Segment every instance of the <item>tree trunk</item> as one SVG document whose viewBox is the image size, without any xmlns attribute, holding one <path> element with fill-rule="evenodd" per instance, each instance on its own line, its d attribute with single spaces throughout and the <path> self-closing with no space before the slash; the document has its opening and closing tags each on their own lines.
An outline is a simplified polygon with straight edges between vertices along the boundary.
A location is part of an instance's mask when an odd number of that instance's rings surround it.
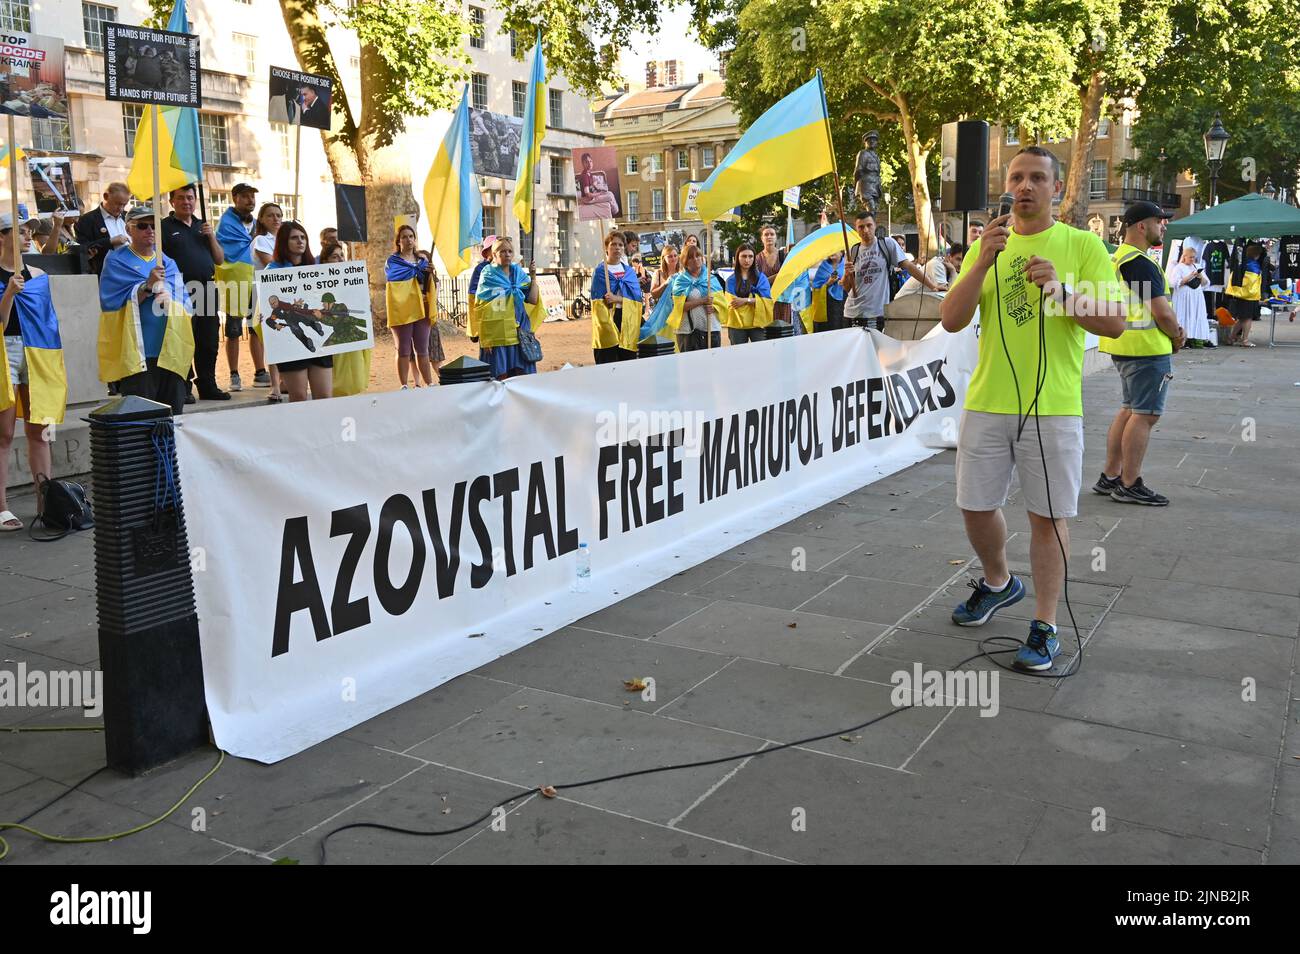
<svg viewBox="0 0 1300 954">
<path fill-rule="evenodd" d="M 935 248 L 934 219 L 927 179 L 926 164 L 933 145 L 919 143 L 910 109 L 905 99 L 900 96 L 894 100 L 899 109 L 915 209 L 920 252 L 924 256 L 933 255 Z"/>
<path fill-rule="evenodd" d="M 1059 220 L 1078 228 L 1085 228 L 1085 221 L 1089 207 L 1092 164 L 1102 104 L 1105 95 L 1106 83 L 1103 72 L 1095 71 L 1091 75 L 1087 86 L 1080 92 L 1081 116 L 1073 143 L 1071 164 L 1067 171 L 1066 183 L 1059 213 Z"/>
</svg>

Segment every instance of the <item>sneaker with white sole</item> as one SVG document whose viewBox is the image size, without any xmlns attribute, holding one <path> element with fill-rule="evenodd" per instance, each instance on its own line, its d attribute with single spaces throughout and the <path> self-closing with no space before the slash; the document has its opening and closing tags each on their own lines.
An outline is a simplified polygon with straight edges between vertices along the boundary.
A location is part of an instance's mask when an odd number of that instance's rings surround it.
<svg viewBox="0 0 1300 954">
<path fill-rule="evenodd" d="M 1035 620 L 1031 623 L 1030 634 L 1025 644 L 1021 646 L 1012 664 L 1017 668 L 1033 671 L 1043 671 L 1051 669 L 1060 650 L 1056 631 L 1051 625 L 1039 620 Z"/>
<path fill-rule="evenodd" d="M 995 592 L 982 577 L 979 581 L 969 580 L 968 584 L 974 591 L 968 599 L 953 610 L 951 618 L 955 624 L 969 627 L 980 626 L 987 622 L 996 611 L 1020 601 L 1025 595 L 1025 586 L 1017 576 L 1011 575 L 1008 583 L 1004 589 Z"/>
<path fill-rule="evenodd" d="M 1140 476 L 1132 486 L 1126 486 L 1119 482 L 1111 494 L 1111 499 L 1118 502 L 1159 507 L 1167 506 L 1170 502 L 1168 498 L 1153 491 L 1144 484 L 1143 480 Z"/>
<path fill-rule="evenodd" d="M 229 392 L 238 392 L 242 391 L 242 381 L 239 373 L 232 373 L 230 377 L 230 383 Z"/>
<path fill-rule="evenodd" d="M 1093 487 L 1093 491 L 1099 495 L 1110 496 L 1117 486 L 1121 486 L 1121 481 L 1119 475 L 1112 478 L 1107 476 L 1103 471 L 1100 475 L 1099 479 Z"/>
<path fill-rule="evenodd" d="M 254 381 L 254 386 L 260 388 L 267 388 L 271 387 L 271 381 L 267 369 L 255 370 Z"/>
</svg>

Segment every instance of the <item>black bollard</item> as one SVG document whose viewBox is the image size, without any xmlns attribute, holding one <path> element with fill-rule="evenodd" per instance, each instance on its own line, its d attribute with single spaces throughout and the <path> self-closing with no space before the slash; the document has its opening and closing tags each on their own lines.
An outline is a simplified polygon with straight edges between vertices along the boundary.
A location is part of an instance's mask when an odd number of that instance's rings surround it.
<svg viewBox="0 0 1300 954">
<path fill-rule="evenodd" d="M 791 337 L 794 336 L 794 328 L 792 323 L 780 322 L 773 322 L 766 327 L 766 340 Z"/>
<path fill-rule="evenodd" d="M 89 414 L 95 526 L 96 589 L 101 667 L 104 675 L 103 708 L 107 765 L 134 776 L 207 744 L 208 728 L 190 554 L 177 472 L 172 413 L 167 406 L 136 396 L 121 396 Z"/>
<path fill-rule="evenodd" d="M 492 377 L 490 366 L 486 363 L 470 356 L 462 356 L 442 366 L 439 370 L 439 384 L 444 385 L 464 383 L 475 381 L 491 381 Z"/>
<path fill-rule="evenodd" d="M 656 335 L 640 343 L 638 350 L 638 358 L 646 358 L 673 354 L 675 350 L 675 341 L 667 336 Z"/>
</svg>

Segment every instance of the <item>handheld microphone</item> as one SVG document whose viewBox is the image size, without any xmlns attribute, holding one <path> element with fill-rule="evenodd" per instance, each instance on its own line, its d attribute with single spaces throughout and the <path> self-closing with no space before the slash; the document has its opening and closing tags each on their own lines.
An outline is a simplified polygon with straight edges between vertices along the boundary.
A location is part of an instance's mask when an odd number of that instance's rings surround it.
<svg viewBox="0 0 1300 954">
<path fill-rule="evenodd" d="M 1011 214 L 1014 204 L 1014 197 L 1011 193 L 1007 192 L 1001 196 L 998 213 L 998 217 L 1003 217 Z"/>
</svg>

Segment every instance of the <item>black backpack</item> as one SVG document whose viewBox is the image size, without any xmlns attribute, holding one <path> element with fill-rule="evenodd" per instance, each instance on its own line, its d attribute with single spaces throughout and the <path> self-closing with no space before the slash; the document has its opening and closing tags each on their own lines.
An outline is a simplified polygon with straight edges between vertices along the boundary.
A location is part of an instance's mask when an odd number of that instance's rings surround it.
<svg viewBox="0 0 1300 954">
<path fill-rule="evenodd" d="M 29 529 L 29 536 L 39 542 L 48 542 L 60 539 L 72 532 L 93 528 L 93 515 L 84 487 L 77 482 L 53 479 L 37 474 L 38 491 L 43 501 L 43 508 Z M 55 531 L 53 535 L 37 537 L 35 533 L 37 524 L 41 524 L 48 530 Z"/>
</svg>

